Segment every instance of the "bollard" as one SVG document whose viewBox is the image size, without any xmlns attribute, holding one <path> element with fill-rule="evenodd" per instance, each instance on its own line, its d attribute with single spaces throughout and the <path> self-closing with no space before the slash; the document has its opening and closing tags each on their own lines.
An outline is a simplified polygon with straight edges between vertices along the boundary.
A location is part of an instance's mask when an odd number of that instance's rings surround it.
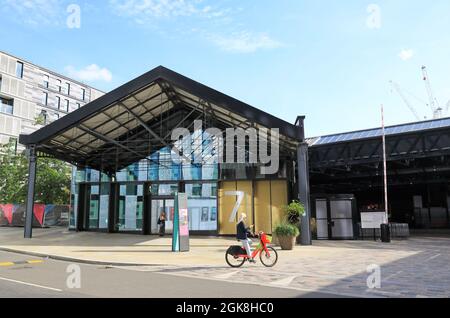
<svg viewBox="0 0 450 318">
<path fill-rule="evenodd" d="M 391 241 L 390 233 L 390 229 L 389 224 L 382 224 L 381 227 L 381 241 L 384 243 L 390 243 Z"/>
</svg>

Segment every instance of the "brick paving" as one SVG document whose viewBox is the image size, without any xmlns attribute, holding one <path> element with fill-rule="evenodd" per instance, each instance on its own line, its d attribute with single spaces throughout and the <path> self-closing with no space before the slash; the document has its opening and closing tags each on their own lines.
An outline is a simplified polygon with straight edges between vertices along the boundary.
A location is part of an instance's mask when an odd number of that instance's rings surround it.
<svg viewBox="0 0 450 318">
<path fill-rule="evenodd" d="M 450 238 L 421 237 L 402 241 L 395 241 L 388 245 L 372 242 L 315 242 L 313 247 L 297 247 L 294 252 L 279 251 L 280 261 L 274 268 L 265 268 L 260 264 L 246 264 L 240 269 L 233 269 L 226 266 L 180 266 L 148 268 L 144 267 L 135 268 L 131 270 L 149 270 L 169 275 L 175 275 L 233 282 L 245 282 L 260 285 L 296 289 L 300 291 L 320 292 L 346 296 L 363 297 L 374 297 L 417 298 L 430 297 L 435 298 L 450 297 Z M 381 289 L 369 289 L 366 282 L 368 277 L 367 268 L 371 264 L 379 265 L 381 270 Z"/>
</svg>

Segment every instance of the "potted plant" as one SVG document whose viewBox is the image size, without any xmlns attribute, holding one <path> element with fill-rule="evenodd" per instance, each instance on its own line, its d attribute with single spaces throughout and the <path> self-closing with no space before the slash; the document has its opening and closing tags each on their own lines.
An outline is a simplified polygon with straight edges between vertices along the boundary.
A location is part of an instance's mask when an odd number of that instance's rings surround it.
<svg viewBox="0 0 450 318">
<path fill-rule="evenodd" d="M 301 218 L 305 213 L 305 209 L 303 205 L 297 200 L 293 200 L 289 205 L 283 207 L 283 209 L 286 215 L 287 221 L 291 224 L 295 225 L 299 225 L 300 224 Z"/>
<path fill-rule="evenodd" d="M 305 209 L 303 205 L 297 200 L 293 200 L 289 205 L 283 206 L 283 210 L 285 214 L 285 220 L 275 228 L 274 233 L 274 242 L 283 248 L 281 249 L 292 250 L 296 239 L 300 235 L 299 226 L 301 221 L 301 217 L 305 214 Z"/>
<path fill-rule="evenodd" d="M 277 225 L 274 230 L 274 234 L 276 235 L 279 244 L 283 250 L 292 250 L 294 247 L 296 242 L 296 238 L 299 236 L 300 232 L 298 226 L 290 223 L 288 222 L 284 222 Z"/>
</svg>

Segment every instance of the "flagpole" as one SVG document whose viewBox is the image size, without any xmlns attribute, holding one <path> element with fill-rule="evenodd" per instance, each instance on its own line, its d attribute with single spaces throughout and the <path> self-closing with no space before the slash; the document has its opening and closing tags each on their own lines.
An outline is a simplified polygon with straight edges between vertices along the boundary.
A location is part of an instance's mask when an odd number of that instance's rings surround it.
<svg viewBox="0 0 450 318">
<path fill-rule="evenodd" d="M 383 154 L 384 184 L 384 194 L 385 214 L 386 212 L 385 220 L 385 224 L 389 224 L 388 197 L 387 173 L 387 166 L 386 145 L 386 136 L 385 132 L 384 111 L 384 107 L 385 106 L 381 105 L 382 128 L 382 136 L 383 150 Z"/>
</svg>

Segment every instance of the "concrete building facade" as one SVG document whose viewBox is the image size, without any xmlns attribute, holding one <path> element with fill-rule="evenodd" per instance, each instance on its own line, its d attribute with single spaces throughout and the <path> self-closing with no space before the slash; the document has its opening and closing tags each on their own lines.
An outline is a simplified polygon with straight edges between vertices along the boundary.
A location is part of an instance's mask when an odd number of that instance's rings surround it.
<svg viewBox="0 0 450 318">
<path fill-rule="evenodd" d="M 8 143 L 11 138 L 16 139 L 18 151 L 25 148 L 18 143 L 19 134 L 29 134 L 79 108 L 105 94 L 89 86 L 4 52 L 0 51 L 0 144 Z"/>
</svg>

